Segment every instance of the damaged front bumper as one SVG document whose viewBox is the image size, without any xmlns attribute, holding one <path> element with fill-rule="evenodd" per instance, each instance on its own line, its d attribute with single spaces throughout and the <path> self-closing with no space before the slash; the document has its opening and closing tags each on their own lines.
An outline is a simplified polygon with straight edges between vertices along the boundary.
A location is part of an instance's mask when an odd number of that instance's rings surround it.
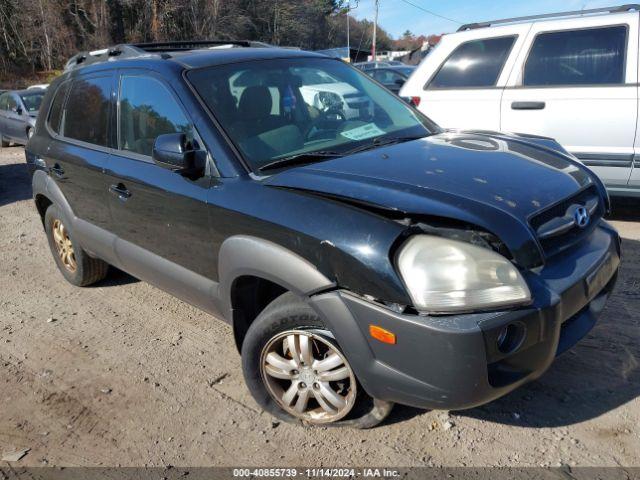
<svg viewBox="0 0 640 480">
<path fill-rule="evenodd" d="M 489 402 L 542 375 L 558 355 L 575 344 L 594 326 L 615 284 L 620 258 L 620 240 L 618 234 L 603 221 L 588 238 L 570 251 L 551 259 L 541 270 L 523 273 L 533 295 L 533 303 L 527 307 L 498 312 L 440 316 L 425 316 L 400 314 L 345 291 L 334 291 L 312 297 L 312 304 L 334 333 L 365 390 L 375 398 L 423 408 L 453 410 L 470 408 Z M 395 333 L 397 341 L 394 345 L 382 343 L 369 336 L 369 325 L 376 325 Z M 517 337 L 512 343 L 504 343 L 506 329 Z"/>
</svg>

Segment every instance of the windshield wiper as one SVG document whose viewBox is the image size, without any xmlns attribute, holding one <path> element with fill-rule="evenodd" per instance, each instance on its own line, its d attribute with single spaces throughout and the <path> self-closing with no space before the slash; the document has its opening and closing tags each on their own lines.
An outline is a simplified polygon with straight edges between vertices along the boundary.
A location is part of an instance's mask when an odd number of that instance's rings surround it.
<svg viewBox="0 0 640 480">
<path fill-rule="evenodd" d="M 350 150 L 344 153 L 344 155 L 349 155 L 362 152 L 380 147 L 385 146 L 402 143 L 423 138 L 429 135 L 416 135 L 414 136 L 384 137 L 377 137 L 370 143 L 365 144 Z"/>
<path fill-rule="evenodd" d="M 282 158 L 269 163 L 258 168 L 260 171 L 264 171 L 282 168 L 284 167 L 312 163 L 332 158 L 337 158 L 345 155 L 338 152 L 332 151 L 316 151 L 312 152 L 309 152 L 297 154 Z"/>
</svg>

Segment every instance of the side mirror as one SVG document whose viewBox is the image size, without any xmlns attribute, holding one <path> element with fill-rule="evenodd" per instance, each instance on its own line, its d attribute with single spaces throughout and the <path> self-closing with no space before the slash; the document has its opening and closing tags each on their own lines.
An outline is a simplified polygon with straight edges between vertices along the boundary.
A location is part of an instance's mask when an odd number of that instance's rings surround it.
<svg viewBox="0 0 640 480">
<path fill-rule="evenodd" d="M 21 107 L 19 106 L 12 108 L 12 110 L 18 115 L 22 115 L 23 111 Z"/>
<path fill-rule="evenodd" d="M 155 140 L 153 148 L 152 157 L 153 161 L 160 167 L 171 170 L 182 175 L 192 179 L 200 178 L 204 175 L 206 167 L 206 152 L 200 149 L 194 148 L 193 141 L 189 142 L 185 133 L 172 133 L 158 136 Z"/>
<path fill-rule="evenodd" d="M 398 78 L 394 82 L 395 84 L 401 87 L 407 82 L 405 81 L 407 80 Z"/>
</svg>

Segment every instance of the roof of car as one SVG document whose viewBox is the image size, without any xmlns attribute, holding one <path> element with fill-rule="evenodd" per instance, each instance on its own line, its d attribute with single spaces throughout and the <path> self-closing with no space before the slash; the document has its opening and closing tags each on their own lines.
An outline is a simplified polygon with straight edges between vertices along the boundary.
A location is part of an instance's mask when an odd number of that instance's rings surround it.
<svg viewBox="0 0 640 480">
<path fill-rule="evenodd" d="M 330 58 L 325 55 L 306 51 L 281 48 L 217 48 L 213 49 L 202 49 L 171 53 L 171 59 L 188 68 L 198 68 L 240 62 L 284 58 Z"/>
<path fill-rule="evenodd" d="M 46 89 L 36 89 L 32 88 L 32 89 L 10 90 L 0 90 L 0 94 L 5 93 L 11 93 L 19 95 L 33 94 L 40 93 L 45 93 Z"/>
<path fill-rule="evenodd" d="M 14 92 L 20 95 L 35 94 L 40 93 L 44 94 L 47 90 L 43 88 L 27 88 L 29 89 L 18 90 Z"/>
<path fill-rule="evenodd" d="M 413 70 L 417 68 L 415 65 L 407 65 L 403 64 L 401 65 L 397 65 L 381 66 L 371 70 L 383 70 L 381 69 L 390 70 L 400 70 L 409 69 Z"/>
<path fill-rule="evenodd" d="M 100 53 L 96 56 L 81 53 L 72 58 L 65 69 L 65 73 L 72 72 L 87 72 L 124 67 L 137 67 L 152 66 L 156 69 L 181 67 L 188 69 L 200 68 L 239 62 L 254 61 L 282 58 L 330 58 L 325 55 L 296 49 L 269 47 L 238 47 L 221 46 L 214 48 L 203 48 L 157 51 L 143 51 L 139 49 L 124 49 L 124 54 Z M 80 61 L 76 63 L 76 59 L 80 57 Z"/>
</svg>

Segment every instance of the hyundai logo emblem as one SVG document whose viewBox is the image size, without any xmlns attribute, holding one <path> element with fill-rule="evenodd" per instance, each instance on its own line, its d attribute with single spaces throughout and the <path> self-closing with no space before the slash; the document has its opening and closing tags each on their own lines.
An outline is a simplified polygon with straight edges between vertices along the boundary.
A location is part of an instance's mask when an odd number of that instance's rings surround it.
<svg viewBox="0 0 640 480">
<path fill-rule="evenodd" d="M 590 221 L 590 217 L 589 213 L 585 207 L 580 206 L 575 210 L 574 215 L 575 224 L 580 228 L 584 228 L 588 225 Z"/>
</svg>

